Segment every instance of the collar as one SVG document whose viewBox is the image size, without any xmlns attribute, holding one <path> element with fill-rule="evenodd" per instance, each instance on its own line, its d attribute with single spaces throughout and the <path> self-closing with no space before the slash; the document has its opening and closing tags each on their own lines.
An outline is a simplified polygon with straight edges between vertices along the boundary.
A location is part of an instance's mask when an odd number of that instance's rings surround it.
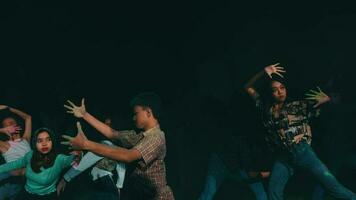
<svg viewBox="0 0 356 200">
<path fill-rule="evenodd" d="M 160 129 L 160 127 L 161 126 L 158 125 L 154 126 L 154 127 L 147 130 L 142 133 L 144 134 L 142 135 L 147 136 L 155 130 L 158 129 Z"/>
</svg>

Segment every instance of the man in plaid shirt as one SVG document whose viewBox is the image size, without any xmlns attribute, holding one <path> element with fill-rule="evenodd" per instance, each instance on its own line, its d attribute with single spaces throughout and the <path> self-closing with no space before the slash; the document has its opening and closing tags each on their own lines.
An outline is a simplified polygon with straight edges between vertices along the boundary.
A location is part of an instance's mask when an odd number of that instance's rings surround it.
<svg viewBox="0 0 356 200">
<path fill-rule="evenodd" d="M 164 132 L 160 129 L 158 120 L 160 116 L 161 102 L 159 97 L 153 93 L 142 93 L 137 96 L 131 101 L 131 105 L 134 111 L 134 115 L 133 119 L 136 123 L 137 128 L 144 130 L 141 134 L 136 134 L 135 131 L 116 131 L 98 120 L 86 111 L 83 98 L 81 106 L 77 106 L 68 100 L 69 105 L 64 105 L 68 109 L 68 113 L 72 113 L 76 118 L 82 118 L 90 124 L 105 136 L 110 139 L 114 140 L 118 140 L 129 147 L 131 142 L 132 148 L 127 149 L 119 147 L 113 147 L 94 142 L 87 139 L 83 133 L 78 133 L 77 137 L 62 136 L 69 141 L 62 144 L 70 145 L 75 149 L 83 149 L 109 158 L 127 163 L 135 163 L 135 169 L 129 180 L 130 199 L 174 200 L 174 196 L 170 188 L 167 184 L 166 177 L 166 172 L 164 159 L 166 154 L 166 145 Z M 137 137 L 142 138 L 137 143 Z"/>
</svg>

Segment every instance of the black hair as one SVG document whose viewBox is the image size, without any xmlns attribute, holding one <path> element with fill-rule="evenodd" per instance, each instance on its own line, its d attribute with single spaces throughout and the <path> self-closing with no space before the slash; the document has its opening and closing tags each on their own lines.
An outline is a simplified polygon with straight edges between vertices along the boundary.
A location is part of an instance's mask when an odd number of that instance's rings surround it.
<svg viewBox="0 0 356 200">
<path fill-rule="evenodd" d="M 151 109 L 152 111 L 153 116 L 157 119 L 160 119 L 161 117 L 162 107 L 162 103 L 161 99 L 156 93 L 150 92 L 143 92 L 145 93 L 141 93 L 136 96 L 131 100 L 130 105 L 131 107 L 138 106 L 147 107 Z"/>
<path fill-rule="evenodd" d="M 53 166 L 53 165 L 58 154 L 56 147 L 56 139 L 55 135 L 52 130 L 51 130 L 47 128 L 40 128 L 35 131 L 35 132 L 31 140 L 31 146 L 33 150 L 33 155 L 31 159 L 31 166 L 32 170 L 36 173 L 40 173 L 42 167 L 46 169 Z M 36 147 L 36 146 L 38 135 L 43 132 L 47 132 L 52 142 L 52 148 L 50 152 L 46 154 L 43 154 L 38 151 Z"/>
</svg>

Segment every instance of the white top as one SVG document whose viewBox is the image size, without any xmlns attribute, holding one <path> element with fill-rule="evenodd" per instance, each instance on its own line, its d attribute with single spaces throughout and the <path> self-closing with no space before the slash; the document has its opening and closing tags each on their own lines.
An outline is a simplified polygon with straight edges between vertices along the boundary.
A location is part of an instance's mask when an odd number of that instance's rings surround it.
<svg viewBox="0 0 356 200">
<path fill-rule="evenodd" d="M 7 142 L 10 144 L 10 148 L 4 153 L 2 153 L 2 155 L 7 163 L 10 162 L 17 160 L 25 156 L 25 154 L 29 152 L 31 149 L 30 144 L 24 139 L 16 139 L 18 140 L 11 141 L 11 140 Z"/>
<path fill-rule="evenodd" d="M 73 166 L 65 173 L 63 178 L 68 182 L 79 174 L 95 164 L 103 158 L 102 156 L 99 156 L 91 152 L 87 152 L 81 160 L 78 166 Z M 116 184 L 117 188 L 122 188 L 125 176 L 126 171 L 126 167 L 124 163 L 118 162 L 117 162 L 116 166 L 116 170 L 118 174 L 118 179 Z M 114 175 L 112 173 L 102 169 L 96 168 L 98 167 L 93 167 L 91 173 L 93 180 L 95 180 L 101 177 L 108 175 L 111 177 Z M 101 142 L 101 143 L 109 145 L 113 145 L 110 141 L 106 141 L 106 140 Z"/>
</svg>

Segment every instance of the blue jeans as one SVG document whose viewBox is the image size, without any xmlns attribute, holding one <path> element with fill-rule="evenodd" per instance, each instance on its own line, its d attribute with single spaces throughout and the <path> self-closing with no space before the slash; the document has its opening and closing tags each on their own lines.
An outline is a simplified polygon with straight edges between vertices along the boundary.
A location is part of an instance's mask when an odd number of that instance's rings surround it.
<svg viewBox="0 0 356 200">
<path fill-rule="evenodd" d="M 302 168 L 307 170 L 312 173 L 315 177 L 332 196 L 336 198 L 356 200 L 356 195 L 352 192 L 340 184 L 323 163 L 319 159 L 316 155 L 312 148 L 304 141 L 303 141 L 298 144 L 296 144 L 292 147 L 291 151 L 282 156 L 280 156 L 274 164 L 269 182 L 268 192 L 270 200 L 280 200 L 284 199 L 283 196 L 284 189 L 289 179 L 294 173 L 294 168 Z"/>
<path fill-rule="evenodd" d="M 344 165 L 348 167 L 351 167 L 352 169 L 356 169 L 356 154 L 352 154 L 345 157 L 341 160 L 340 159 L 337 161 L 332 163 L 330 167 L 332 170 L 330 170 L 336 173 L 340 172 L 340 168 L 343 164 Z M 324 200 L 325 198 L 325 191 L 324 187 L 320 184 L 317 184 L 315 188 L 314 189 L 313 196 L 313 200 Z"/>
<path fill-rule="evenodd" d="M 225 178 L 230 177 L 234 179 L 243 180 L 244 178 L 244 180 L 248 179 L 248 175 L 247 175 L 246 171 L 241 169 L 234 173 L 231 173 L 224 164 L 217 154 L 212 154 L 209 161 L 208 173 L 206 178 L 205 187 L 202 193 L 199 198 L 199 200 L 212 200 L 215 194 Z M 254 182 L 256 183 L 252 183 L 248 184 L 249 188 L 251 189 L 255 196 L 257 200 L 267 200 L 267 194 L 266 196 L 265 190 L 262 183 L 260 182 Z"/>
<path fill-rule="evenodd" d="M 0 188 L 0 200 L 5 199 L 14 199 L 19 192 L 20 192 L 23 186 L 20 184 L 6 182 L 8 181 L 6 180 L 11 178 L 11 174 L 7 172 L 4 173 L 0 173 L 0 183 L 1 181 Z"/>
</svg>

